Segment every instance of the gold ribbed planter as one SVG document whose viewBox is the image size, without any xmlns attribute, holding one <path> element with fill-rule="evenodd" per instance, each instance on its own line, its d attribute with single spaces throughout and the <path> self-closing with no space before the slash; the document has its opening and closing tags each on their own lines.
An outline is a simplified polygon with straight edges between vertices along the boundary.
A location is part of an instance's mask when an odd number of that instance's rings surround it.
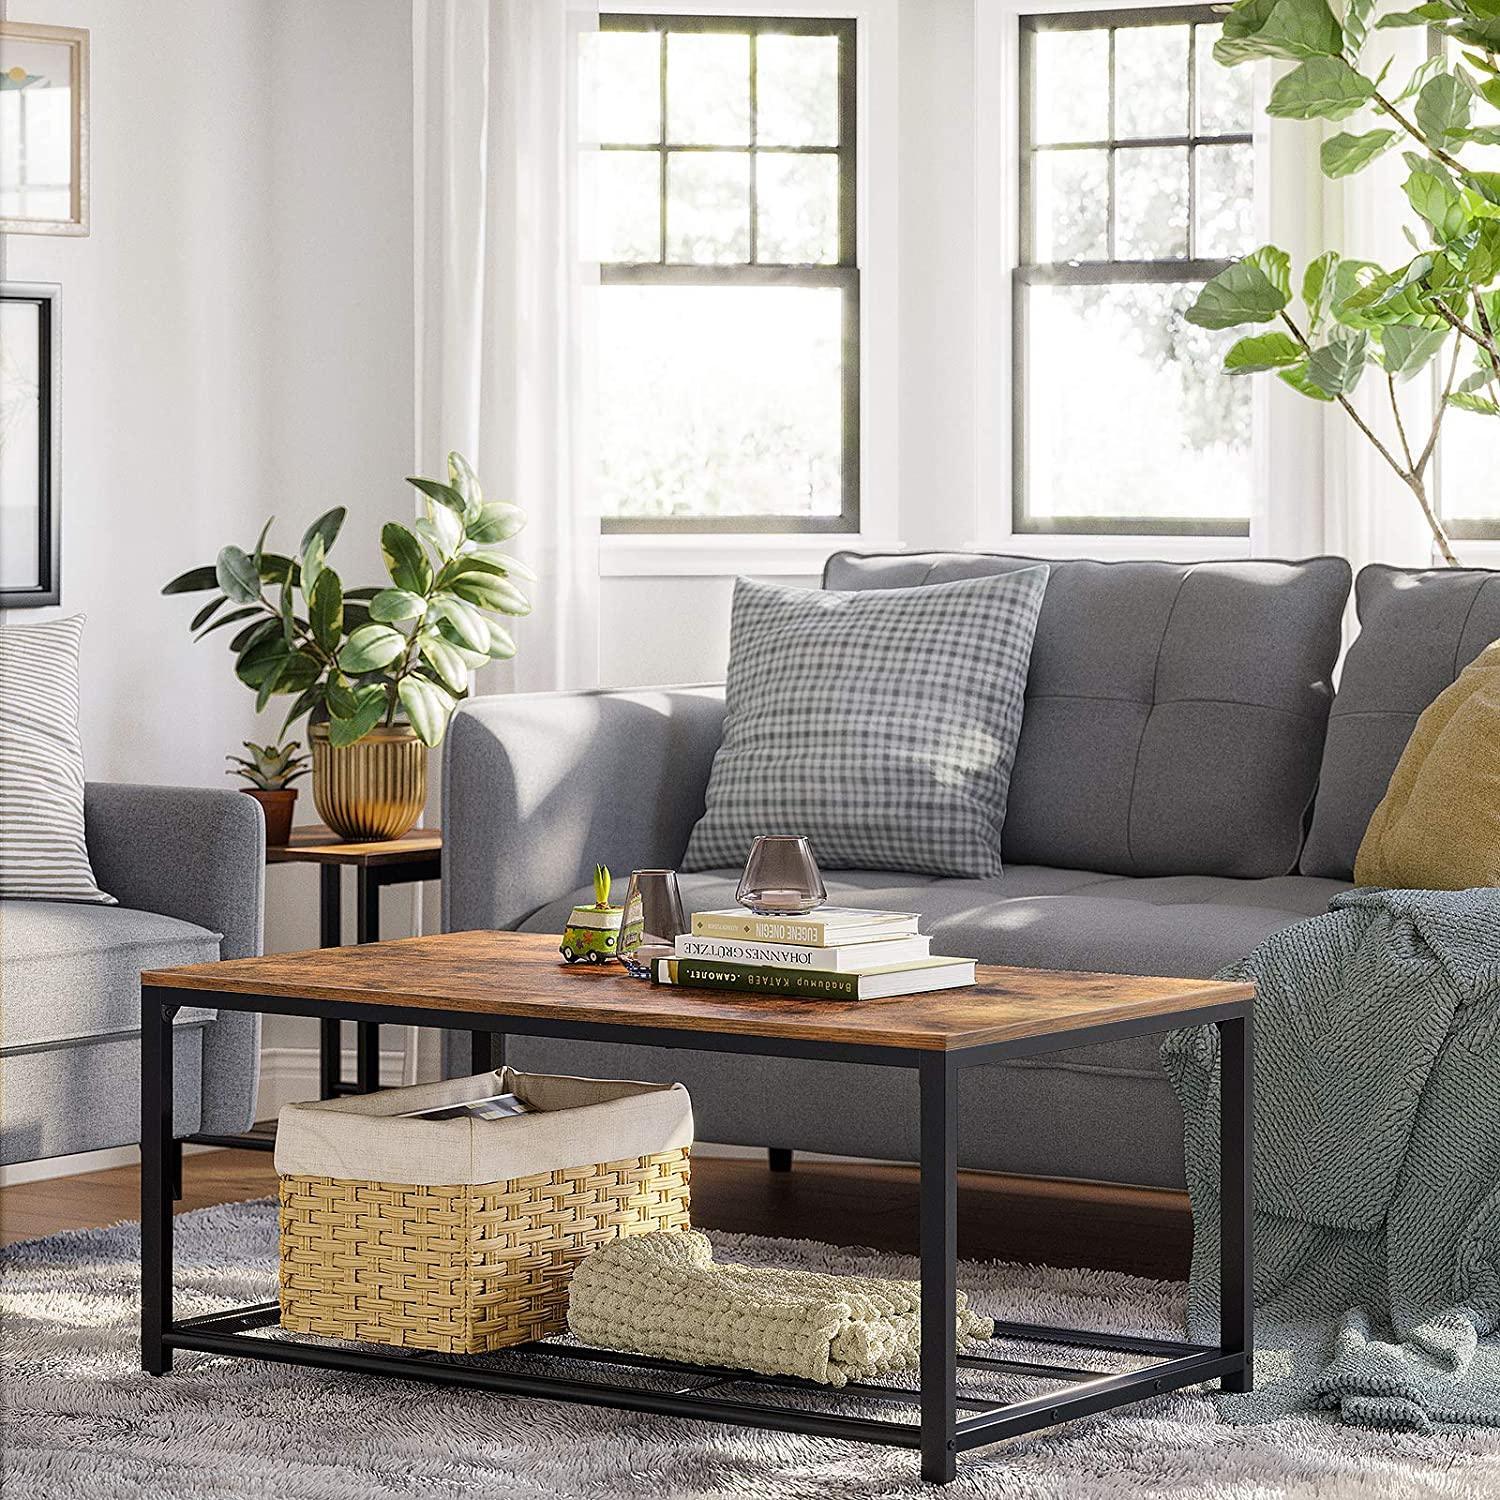
<svg viewBox="0 0 1500 1500">
<path fill-rule="evenodd" d="M 426 802 L 428 749 L 409 728 L 377 728 L 352 745 L 336 747 L 331 744 L 326 723 L 310 727 L 313 768 L 313 797 L 319 815 L 332 830 L 347 840 L 394 839 L 409 831 L 423 811 Z"/>
</svg>

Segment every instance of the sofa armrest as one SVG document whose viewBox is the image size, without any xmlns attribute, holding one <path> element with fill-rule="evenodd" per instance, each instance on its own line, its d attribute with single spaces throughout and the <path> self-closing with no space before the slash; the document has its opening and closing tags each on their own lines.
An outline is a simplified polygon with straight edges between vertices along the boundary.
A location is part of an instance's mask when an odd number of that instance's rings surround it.
<svg viewBox="0 0 1500 1500">
<path fill-rule="evenodd" d="M 256 956 L 262 948 L 265 858 L 264 817 L 254 799 L 232 790 L 89 783 L 84 794 L 87 851 L 99 886 L 126 907 L 172 916 L 222 934 L 221 957 Z M 246 1129 L 253 1119 L 258 1085 L 260 1015 L 226 1009 L 204 1032 L 201 1131 L 228 1134 Z"/>
<path fill-rule="evenodd" d="M 174 917 L 223 934 L 222 957 L 229 958 L 258 955 L 262 944 L 264 873 L 264 818 L 254 799 L 230 790 L 101 783 L 89 783 L 84 794 L 87 849 L 99 886 L 126 907 Z"/>
<path fill-rule="evenodd" d="M 635 868 L 678 866 L 693 826 L 701 815 L 712 759 L 722 737 L 723 688 L 701 687 L 493 696 L 465 702 L 454 715 L 446 739 L 442 790 L 444 842 L 442 895 L 444 930 L 514 929 L 538 909 L 587 882 L 597 861 L 621 875 Z"/>
</svg>

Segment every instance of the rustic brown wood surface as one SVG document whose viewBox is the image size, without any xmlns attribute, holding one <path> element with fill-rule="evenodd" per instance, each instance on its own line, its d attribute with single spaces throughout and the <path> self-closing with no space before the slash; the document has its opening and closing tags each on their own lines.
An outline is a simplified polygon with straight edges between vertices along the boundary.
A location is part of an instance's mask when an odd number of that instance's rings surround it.
<svg viewBox="0 0 1500 1500">
<path fill-rule="evenodd" d="M 320 825 L 305 825 L 293 828 L 290 841 L 286 846 L 266 847 L 266 864 L 301 863 L 369 866 L 429 859 L 435 872 L 440 864 L 442 841 L 441 829 L 416 827 L 396 840 L 342 841 L 328 828 Z"/>
<path fill-rule="evenodd" d="M 1193 1013 L 1253 998 L 1254 986 L 1214 981 L 1060 972 L 980 965 L 976 986 L 883 1000 L 815 1001 L 653 985 L 627 977 L 617 966 L 564 965 L 557 952 L 558 938 L 549 935 L 475 931 L 229 961 L 146 972 L 141 983 L 203 992 L 343 1002 L 353 1019 L 364 1004 L 670 1029 L 837 1042 L 859 1046 L 954 1051 L 985 1044 L 1059 1035 L 1102 1024 L 1161 1016 L 1190 1019 Z"/>
</svg>

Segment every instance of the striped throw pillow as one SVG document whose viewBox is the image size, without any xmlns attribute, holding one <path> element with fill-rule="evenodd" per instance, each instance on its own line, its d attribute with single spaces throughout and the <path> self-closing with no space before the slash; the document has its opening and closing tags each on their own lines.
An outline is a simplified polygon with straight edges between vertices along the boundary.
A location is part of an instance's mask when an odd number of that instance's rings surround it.
<svg viewBox="0 0 1500 1500">
<path fill-rule="evenodd" d="M 81 615 L 37 625 L 0 626 L 0 898 L 113 903 L 95 882 L 85 843 L 83 759 L 79 723 L 79 657 L 83 619 Z"/>
</svg>

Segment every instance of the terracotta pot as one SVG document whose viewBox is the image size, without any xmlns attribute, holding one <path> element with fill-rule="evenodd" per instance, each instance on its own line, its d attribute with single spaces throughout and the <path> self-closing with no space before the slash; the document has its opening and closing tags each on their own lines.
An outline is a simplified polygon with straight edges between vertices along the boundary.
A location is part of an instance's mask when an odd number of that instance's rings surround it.
<svg viewBox="0 0 1500 1500">
<path fill-rule="evenodd" d="M 396 839 L 410 829 L 425 808 L 428 749 L 408 727 L 377 728 L 350 746 L 333 747 L 326 724 L 317 724 L 309 732 L 313 764 L 313 796 L 319 815 L 335 833 L 348 840 Z"/>
<path fill-rule="evenodd" d="M 255 788 L 240 788 L 259 802 L 264 813 L 266 829 L 266 843 L 268 847 L 284 847 L 289 841 L 295 805 L 298 793 L 296 787 L 277 790 L 263 790 Z"/>
</svg>

